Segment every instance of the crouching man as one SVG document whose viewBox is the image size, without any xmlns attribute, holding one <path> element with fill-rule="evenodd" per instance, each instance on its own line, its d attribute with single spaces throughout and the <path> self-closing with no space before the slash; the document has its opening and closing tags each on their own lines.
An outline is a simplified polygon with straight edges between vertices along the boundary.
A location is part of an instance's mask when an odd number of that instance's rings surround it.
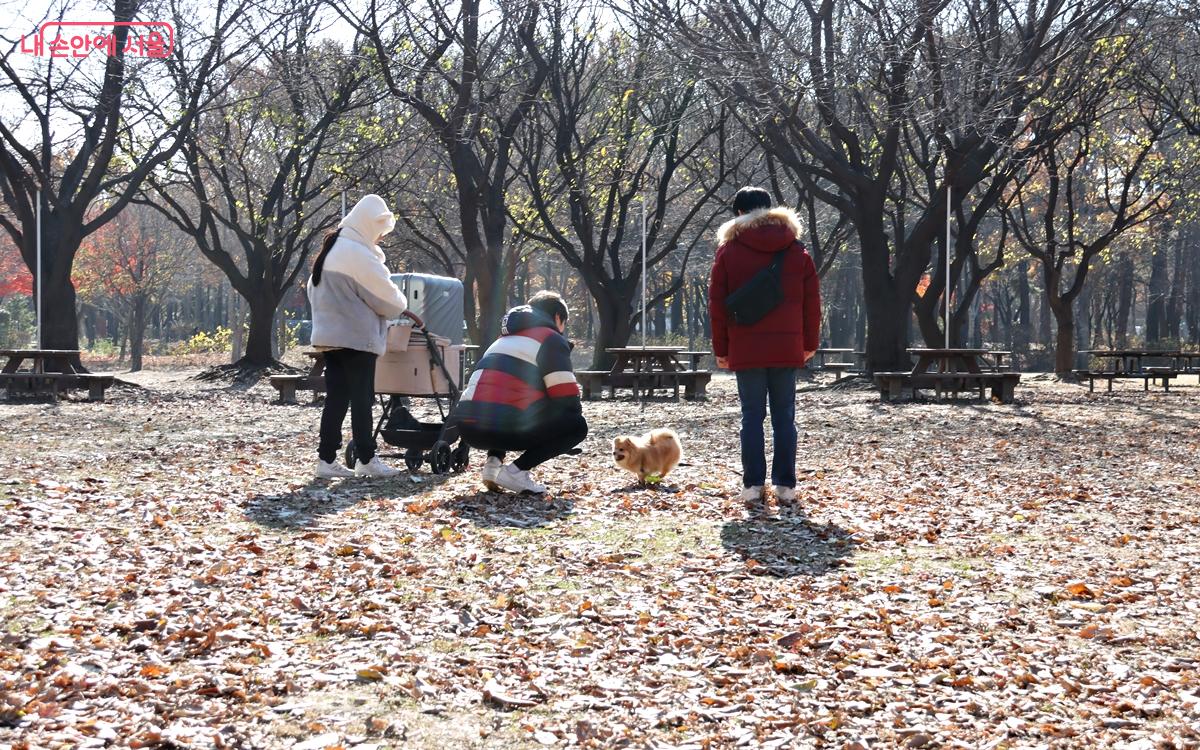
<svg viewBox="0 0 1200 750">
<path fill-rule="evenodd" d="M 569 312 L 560 294 L 542 290 L 523 305 L 508 311 L 502 324 L 501 335 L 480 358 L 451 417 L 459 425 L 462 436 L 471 447 L 489 452 L 481 474 L 483 485 L 494 491 L 541 493 L 547 489 L 530 477 L 529 470 L 557 456 L 571 453 L 586 437 L 588 429 L 582 413 L 579 388 L 571 366 L 569 341 L 563 336 Z M 522 452 L 512 464 L 503 464 L 506 452 Z"/>
</svg>

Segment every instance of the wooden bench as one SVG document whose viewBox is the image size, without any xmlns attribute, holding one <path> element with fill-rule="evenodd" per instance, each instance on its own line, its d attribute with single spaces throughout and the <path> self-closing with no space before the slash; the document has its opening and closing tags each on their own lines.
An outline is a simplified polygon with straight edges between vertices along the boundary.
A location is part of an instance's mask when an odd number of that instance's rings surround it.
<svg viewBox="0 0 1200 750">
<path fill-rule="evenodd" d="M 584 370 L 575 372 L 576 379 L 580 386 L 583 400 L 591 400 L 593 396 L 602 394 L 605 383 L 605 378 L 609 375 L 609 371 L 602 371 Z"/>
<path fill-rule="evenodd" d="M 297 390 L 312 390 L 314 402 L 324 390 L 324 378 L 313 378 L 307 375 L 271 375 L 270 379 L 271 385 L 276 388 L 279 393 L 278 403 L 287 404 L 297 404 L 296 395 Z"/>
<path fill-rule="evenodd" d="M 88 388 L 88 401 L 104 402 L 106 389 L 112 386 L 115 381 L 115 376 L 111 375 L 84 373 L 38 373 L 26 371 L 20 371 L 13 373 L 0 373 L 0 382 L 5 384 L 8 397 L 43 395 L 57 398 L 62 391 L 74 388 Z"/>
<path fill-rule="evenodd" d="M 9 373 L 0 373 L 0 382 L 5 385 L 7 398 L 41 396 L 48 396 L 56 400 L 60 390 L 60 386 L 67 386 L 66 379 L 76 376 L 54 373 L 38 373 L 26 371 Z"/>
<path fill-rule="evenodd" d="M 1143 390 L 1148 391 L 1150 383 L 1161 380 L 1165 392 L 1169 392 L 1170 381 L 1179 375 L 1179 371 L 1172 368 L 1160 367 L 1149 367 L 1140 372 L 1124 372 L 1081 370 L 1074 370 L 1073 374 L 1080 378 L 1087 378 L 1089 383 L 1089 393 L 1094 393 L 1094 384 L 1096 380 L 1107 380 L 1107 392 L 1113 392 L 1113 382 L 1117 379 L 1141 379 L 1143 383 Z"/>
<path fill-rule="evenodd" d="M 1155 382 L 1157 380 L 1161 380 L 1165 392 L 1169 393 L 1170 381 L 1180 375 L 1181 371 L 1172 367 L 1147 367 L 1143 369 L 1150 377 L 1149 382 L 1144 382 L 1144 390 L 1148 390 L 1148 385 Z"/>
<path fill-rule="evenodd" d="M 826 371 L 831 371 L 835 373 L 837 381 L 856 375 L 856 367 L 853 363 L 837 362 L 828 362 L 819 369 Z"/>
<path fill-rule="evenodd" d="M 581 387 L 581 392 L 584 399 L 589 399 L 602 394 L 604 387 L 608 389 L 610 397 L 615 395 L 615 391 L 620 388 L 633 389 L 638 385 L 642 389 L 647 390 L 673 386 L 664 382 L 663 375 L 675 375 L 675 373 L 641 373 L 623 372 L 613 373 L 609 371 L 576 371 L 575 375 Z M 677 388 L 677 378 L 672 385 Z"/>
<path fill-rule="evenodd" d="M 706 388 L 712 377 L 712 372 L 705 370 L 692 370 L 678 373 L 681 381 L 684 387 L 684 398 L 688 400 L 706 400 Z"/>
<path fill-rule="evenodd" d="M 986 391 L 990 387 L 992 397 L 1003 403 L 1012 403 L 1015 397 L 1015 388 L 1020 379 L 1020 373 L 988 372 L 984 373 L 956 372 L 914 374 L 908 371 L 876 372 L 873 378 L 881 390 L 881 398 L 885 401 L 896 401 L 902 397 L 904 389 L 912 389 L 914 399 L 919 390 L 935 389 L 938 395 L 949 390 L 955 397 L 962 391 L 977 391 L 980 399 L 987 398 Z"/>
<path fill-rule="evenodd" d="M 672 389 L 677 400 L 682 385 L 684 398 L 690 400 L 706 400 L 706 388 L 712 377 L 712 372 L 705 370 L 691 370 L 643 373 L 622 372 L 616 373 L 598 370 L 582 370 L 575 372 L 576 379 L 580 386 L 582 398 L 587 401 L 601 396 L 606 387 L 611 397 L 620 388 L 642 390 Z"/>
<path fill-rule="evenodd" d="M 115 376 L 109 375 L 85 373 L 81 373 L 70 376 L 74 381 L 72 387 L 88 387 L 88 401 L 95 402 L 104 402 L 106 389 L 112 386 L 115 381 Z"/>
</svg>

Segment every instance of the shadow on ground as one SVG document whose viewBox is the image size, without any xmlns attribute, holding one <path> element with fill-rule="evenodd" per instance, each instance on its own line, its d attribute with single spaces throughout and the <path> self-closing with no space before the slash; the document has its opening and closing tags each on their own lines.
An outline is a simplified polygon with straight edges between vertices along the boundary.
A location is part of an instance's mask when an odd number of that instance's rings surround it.
<svg viewBox="0 0 1200 750">
<path fill-rule="evenodd" d="M 574 501 L 565 497 L 548 497 L 537 495 L 480 492 L 475 494 L 462 495 L 441 503 L 441 508 L 450 511 L 480 527 L 533 528 L 547 526 L 574 514 Z"/>
<path fill-rule="evenodd" d="M 801 511 L 788 506 L 775 510 L 769 510 L 760 505 L 748 508 L 748 518 L 726 523 L 721 530 L 721 540 L 724 547 L 745 559 L 754 572 L 777 577 L 815 576 L 824 574 L 842 565 L 853 552 L 854 542 L 848 531 L 834 524 L 814 522 Z"/>
<path fill-rule="evenodd" d="M 248 520 L 269 528 L 282 529 L 294 529 L 312 526 L 321 516 L 338 513 L 367 498 L 383 498 L 404 499 L 424 493 L 449 479 L 448 475 L 419 475 L 421 482 L 413 482 L 411 476 L 403 473 L 393 479 L 377 479 L 313 480 L 302 487 L 285 493 L 252 496 L 242 503 L 243 513 Z"/>
</svg>

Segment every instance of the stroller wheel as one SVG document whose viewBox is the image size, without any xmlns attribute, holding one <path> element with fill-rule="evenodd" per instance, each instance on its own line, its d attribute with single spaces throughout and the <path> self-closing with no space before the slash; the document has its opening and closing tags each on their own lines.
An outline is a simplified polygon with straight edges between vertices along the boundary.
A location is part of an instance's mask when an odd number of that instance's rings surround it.
<svg viewBox="0 0 1200 750">
<path fill-rule="evenodd" d="M 440 440 L 435 443 L 430 452 L 429 458 L 431 469 L 435 474 L 445 474 L 451 469 L 451 450 L 447 442 Z"/>
<path fill-rule="evenodd" d="M 405 463 L 410 472 L 417 472 L 421 467 L 423 463 L 423 452 L 418 448 L 411 448 L 406 451 L 404 457 Z"/>
<path fill-rule="evenodd" d="M 356 447 L 354 441 L 350 440 L 347 444 L 344 453 L 344 458 L 346 466 L 352 470 L 356 467 L 357 457 Z"/>
<path fill-rule="evenodd" d="M 455 472 L 462 472 L 469 466 L 469 447 L 466 442 L 461 442 L 452 452 L 452 467 Z"/>
</svg>

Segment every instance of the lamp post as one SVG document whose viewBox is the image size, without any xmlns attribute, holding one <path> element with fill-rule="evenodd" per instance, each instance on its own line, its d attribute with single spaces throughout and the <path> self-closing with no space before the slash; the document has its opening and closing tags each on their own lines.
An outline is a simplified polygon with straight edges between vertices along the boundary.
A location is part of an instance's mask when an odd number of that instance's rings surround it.
<svg viewBox="0 0 1200 750">
<path fill-rule="evenodd" d="M 949 158 L 947 154 L 944 172 L 944 177 L 946 184 L 946 217 L 945 270 L 946 278 L 944 288 L 944 334 L 945 348 L 950 349 L 950 322 L 951 262 L 951 188 L 949 166 Z"/>
<path fill-rule="evenodd" d="M 42 201 L 41 196 L 42 192 L 39 188 L 37 192 L 36 221 L 36 291 L 35 296 L 37 328 L 37 338 L 36 349 L 43 349 L 43 315 L 42 311 L 43 301 L 42 289 L 43 281 L 42 244 Z"/>
<path fill-rule="evenodd" d="M 645 197 L 643 193 L 641 197 L 641 227 L 642 283 L 641 296 L 642 308 L 641 321 L 642 347 L 646 349 L 647 313 L 647 302 L 646 285 L 647 263 L 646 256 L 647 252 L 646 235 L 646 214 Z"/>
</svg>

